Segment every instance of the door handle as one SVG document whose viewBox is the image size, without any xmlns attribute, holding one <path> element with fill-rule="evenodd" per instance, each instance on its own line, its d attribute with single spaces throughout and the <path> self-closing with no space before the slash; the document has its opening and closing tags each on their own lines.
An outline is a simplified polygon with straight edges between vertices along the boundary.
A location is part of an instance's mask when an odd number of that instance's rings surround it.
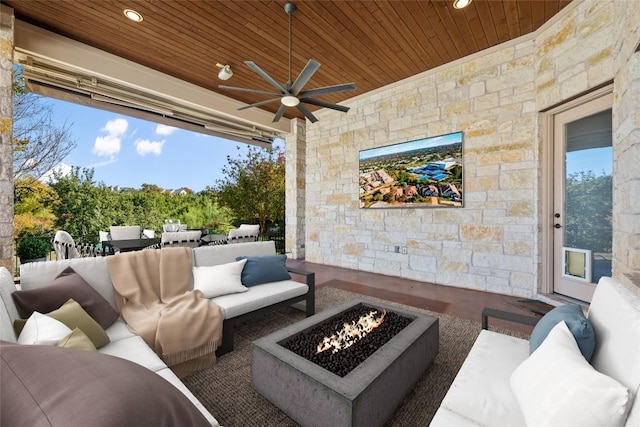
<svg viewBox="0 0 640 427">
<path fill-rule="evenodd" d="M 554 223 L 554 228 L 558 229 L 562 227 L 560 224 L 556 223 L 555 225 Z"/>
</svg>

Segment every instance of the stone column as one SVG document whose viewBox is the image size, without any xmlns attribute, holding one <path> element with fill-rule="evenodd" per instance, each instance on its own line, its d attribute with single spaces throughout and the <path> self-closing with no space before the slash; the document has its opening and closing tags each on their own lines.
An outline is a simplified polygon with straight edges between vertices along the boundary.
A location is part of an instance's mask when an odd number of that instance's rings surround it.
<svg viewBox="0 0 640 427">
<path fill-rule="evenodd" d="M 306 122 L 299 119 L 291 119 L 291 132 L 286 139 L 286 209 L 285 213 L 286 233 L 285 237 L 286 241 L 285 245 L 286 251 L 290 253 L 290 257 L 294 259 L 304 258 L 305 254 L 305 181 L 306 159 Z"/>
<path fill-rule="evenodd" d="M 13 124 L 13 72 L 14 26 L 14 18 L 13 9 L 0 4 L 0 265 L 5 267 L 13 273 L 13 217 L 14 213 L 13 180 L 13 140 L 12 136 Z"/>
<path fill-rule="evenodd" d="M 640 197 L 640 170 L 638 166 L 640 162 L 640 107 L 637 102 L 640 97 L 640 49 L 631 55 L 616 76 L 614 83 L 614 99 L 613 116 L 614 152 L 613 199 L 613 277 L 624 282 L 630 282 L 640 287 Z"/>
</svg>

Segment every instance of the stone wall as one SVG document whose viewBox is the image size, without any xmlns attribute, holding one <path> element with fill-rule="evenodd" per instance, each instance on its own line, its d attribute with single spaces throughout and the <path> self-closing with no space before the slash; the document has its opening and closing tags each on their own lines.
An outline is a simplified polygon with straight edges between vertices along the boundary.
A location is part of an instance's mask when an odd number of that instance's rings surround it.
<svg viewBox="0 0 640 427">
<path fill-rule="evenodd" d="M 300 258 L 304 258 L 305 254 L 304 250 L 305 246 L 305 220 L 304 216 L 305 198 L 305 184 L 304 180 L 305 168 L 306 134 L 306 130 L 304 121 L 297 119 L 291 119 L 291 131 L 286 140 L 286 204 L 285 221 L 286 225 L 285 236 L 285 250 L 295 259 Z"/>
<path fill-rule="evenodd" d="M 14 19 L 13 10 L 4 5 L 0 5 L 0 264 L 13 272 L 13 193 L 13 141 L 12 137 L 13 119 L 13 82 L 12 75 L 13 65 L 13 33 Z"/>
<path fill-rule="evenodd" d="M 614 103 L 613 114 L 614 144 L 614 172 L 613 194 L 614 198 L 613 219 L 613 276 L 624 282 L 634 283 L 640 287 L 640 104 L 640 25 L 640 4 L 635 1 L 632 8 L 625 2 L 615 2 L 613 21 L 617 30 L 614 52 L 617 52 L 615 59 Z"/>
<path fill-rule="evenodd" d="M 424 281 L 528 297 L 535 295 L 541 280 L 541 231 L 542 133 L 538 112 L 613 79 L 619 62 L 618 38 L 622 36 L 613 17 L 623 7 L 637 11 L 639 2 L 586 1 L 569 4 L 562 17 L 529 37 L 524 37 L 354 99 L 348 104 L 352 109 L 347 115 L 326 110 L 318 114 L 320 122 L 307 126 L 306 260 Z M 464 209 L 358 209 L 358 154 L 360 150 L 458 131 L 464 131 Z M 396 246 L 407 248 L 407 254 L 394 252 Z M 629 145 L 637 148 L 637 141 L 629 135 Z M 622 203 L 617 196 L 613 203 Z"/>
</svg>

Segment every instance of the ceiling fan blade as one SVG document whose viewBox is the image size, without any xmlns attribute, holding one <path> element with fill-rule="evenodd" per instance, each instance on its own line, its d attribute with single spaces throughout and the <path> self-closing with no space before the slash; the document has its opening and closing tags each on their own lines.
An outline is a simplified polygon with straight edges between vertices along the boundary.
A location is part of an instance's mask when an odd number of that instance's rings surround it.
<svg viewBox="0 0 640 427">
<path fill-rule="evenodd" d="M 283 115 L 287 108 L 287 106 L 283 104 L 282 103 L 276 113 L 272 122 L 278 122 Z"/>
<path fill-rule="evenodd" d="M 297 105 L 298 110 L 302 112 L 305 116 L 308 119 L 313 123 L 317 122 L 318 120 L 304 105 L 300 104 Z"/>
<path fill-rule="evenodd" d="M 245 61 L 245 64 L 255 71 L 257 73 L 264 79 L 268 81 L 272 86 L 279 90 L 283 94 L 288 94 L 288 92 L 285 87 L 284 87 L 276 81 L 252 61 Z"/>
<path fill-rule="evenodd" d="M 262 101 L 244 106 L 237 109 L 238 111 L 267 104 L 272 102 L 279 101 L 280 101 L 281 98 L 273 98 L 275 99 L 271 99 L 263 101 Z"/>
<path fill-rule="evenodd" d="M 255 93 L 270 95 L 275 96 L 279 96 L 283 95 L 281 93 L 265 91 L 263 90 L 254 89 L 238 87 L 222 85 L 218 85 L 219 89 L 232 90 L 240 91 L 244 92 Z"/>
<path fill-rule="evenodd" d="M 319 106 L 336 110 L 343 112 L 348 112 L 350 109 L 350 107 L 347 107 L 336 104 L 323 101 L 310 98 L 300 98 L 301 102 L 313 105 Z"/>
<path fill-rule="evenodd" d="M 298 94 L 304 86 L 311 78 L 318 69 L 320 67 L 320 63 L 312 59 L 310 59 L 296 79 L 291 88 L 290 91 L 294 96 Z"/>
<path fill-rule="evenodd" d="M 301 92 L 297 95 L 301 98 L 307 98 L 312 96 L 316 96 L 348 91 L 357 89 L 355 83 L 349 83 L 345 84 L 341 84 L 332 86 L 328 86 L 309 90 Z"/>
</svg>

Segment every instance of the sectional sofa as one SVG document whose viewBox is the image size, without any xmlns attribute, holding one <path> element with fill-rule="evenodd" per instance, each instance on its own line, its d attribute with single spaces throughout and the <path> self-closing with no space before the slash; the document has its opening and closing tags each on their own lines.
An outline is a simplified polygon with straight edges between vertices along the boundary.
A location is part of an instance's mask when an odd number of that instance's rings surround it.
<svg viewBox="0 0 640 427">
<path fill-rule="evenodd" d="M 223 326 L 223 341 L 216 354 L 221 355 L 233 349 L 233 332 L 236 324 L 249 318 L 269 312 L 283 306 L 300 303 L 308 316 L 315 313 L 314 273 L 293 269 L 286 269 L 303 280 L 299 281 L 288 278 L 258 284 L 242 291 L 226 289 L 225 294 L 210 298 L 220 306 L 224 319 Z M 109 343 L 99 348 L 99 353 L 125 359 L 147 368 L 173 384 L 200 412 L 212 426 L 217 426 L 218 422 L 144 341 L 128 329 L 122 318 L 118 317 L 114 323 L 105 329 Z M 24 264 L 21 268 L 20 288 L 24 290 L 35 289 L 49 285 L 66 267 L 71 267 L 115 309 L 116 305 L 108 269 L 106 256 Z M 213 276 L 219 280 L 229 274 L 229 266 L 235 264 L 238 257 L 247 257 L 244 268 L 251 262 L 275 257 L 275 244 L 271 241 L 200 247 L 193 250 L 195 280 L 190 287 L 197 287 L 202 280 L 197 275 Z M 13 328 L 14 321 L 20 317 L 11 295 L 17 289 L 10 274 L 6 269 L 0 267 L 0 339 L 6 343 L 17 343 L 17 338 Z M 257 270 L 259 281 L 283 278 L 264 271 Z M 203 293 L 216 292 L 204 286 Z"/>
<path fill-rule="evenodd" d="M 640 426 L 640 400 L 637 396 L 640 391 L 640 287 L 625 284 L 604 276 L 599 282 L 588 311 L 587 321 L 573 319 L 565 314 L 554 318 L 554 312 L 572 312 L 564 307 L 555 309 L 538 322 L 529 340 L 522 339 L 483 329 L 444 398 L 430 425 L 434 427 L 497 426 L 503 427 L 532 425 L 619 426 Z M 485 310 L 482 327 L 488 328 L 488 319 L 497 317 L 509 320 L 523 320 L 522 317 L 496 310 Z M 542 326 L 552 327 L 545 338 L 545 331 L 539 332 Z M 558 324 L 561 317 L 567 328 Z"/>
</svg>

